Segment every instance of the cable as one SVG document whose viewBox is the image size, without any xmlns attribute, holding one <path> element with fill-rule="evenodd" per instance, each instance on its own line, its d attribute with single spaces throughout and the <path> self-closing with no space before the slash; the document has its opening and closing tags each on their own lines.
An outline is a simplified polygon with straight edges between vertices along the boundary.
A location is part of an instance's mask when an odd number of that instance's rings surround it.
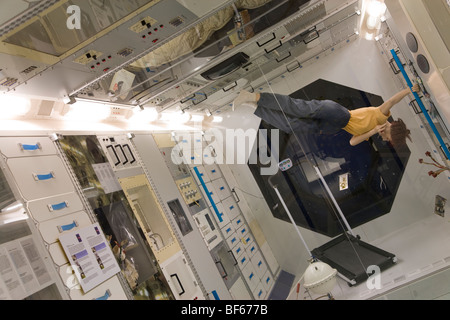
<svg viewBox="0 0 450 320">
<path fill-rule="evenodd" d="M 258 196 L 245 191 L 240 188 L 236 186 L 235 185 L 234 189 L 237 189 L 246 194 L 256 198 L 259 199 L 263 200 L 266 198 Z"/>
</svg>

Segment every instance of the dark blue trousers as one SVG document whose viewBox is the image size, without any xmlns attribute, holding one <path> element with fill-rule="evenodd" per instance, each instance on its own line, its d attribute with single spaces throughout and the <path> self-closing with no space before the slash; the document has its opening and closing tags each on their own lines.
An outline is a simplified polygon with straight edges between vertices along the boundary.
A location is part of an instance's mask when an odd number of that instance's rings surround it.
<svg viewBox="0 0 450 320">
<path fill-rule="evenodd" d="M 348 109 L 333 101 L 329 100 L 313 100 L 309 101 L 301 99 L 295 99 L 286 95 L 266 93 L 261 93 L 260 99 L 257 104 L 257 108 L 254 114 L 273 126 L 287 133 L 322 134 L 334 134 L 346 126 L 350 118 L 350 114 Z"/>
</svg>

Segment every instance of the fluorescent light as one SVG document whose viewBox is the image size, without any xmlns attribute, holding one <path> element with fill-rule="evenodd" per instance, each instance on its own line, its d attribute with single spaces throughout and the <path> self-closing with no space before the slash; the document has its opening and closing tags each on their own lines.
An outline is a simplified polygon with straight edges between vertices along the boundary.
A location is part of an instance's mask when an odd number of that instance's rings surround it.
<svg viewBox="0 0 450 320">
<path fill-rule="evenodd" d="M 109 117 L 111 113 L 111 109 L 108 105 L 100 103 L 91 102 L 83 101 L 78 101 L 74 104 L 70 105 L 70 109 L 64 117 L 70 120 L 97 121 L 103 120 Z"/>
<path fill-rule="evenodd" d="M 192 114 L 191 119 L 190 121 L 195 122 L 202 122 L 204 120 L 204 116 L 202 115 L 193 115 Z"/>
<path fill-rule="evenodd" d="M 158 119 L 159 115 L 156 109 L 157 108 L 142 108 L 139 106 L 133 109 L 133 114 L 129 120 L 132 122 L 147 123 L 154 121 Z"/>
<path fill-rule="evenodd" d="M 366 12 L 371 16 L 381 18 L 381 16 L 385 13 L 387 8 L 385 3 L 383 3 L 380 1 L 376 0 L 372 0 L 368 5 Z"/>
<path fill-rule="evenodd" d="M 369 29 L 379 29 L 382 21 L 382 17 L 385 13 L 387 9 L 386 4 L 383 3 L 378 0 L 372 0 L 368 5 L 366 11 L 367 15 L 368 15 L 366 24 Z"/>
<path fill-rule="evenodd" d="M 29 99 L 17 96 L 5 94 L 0 94 L 0 119 L 7 119 L 16 117 L 24 115 L 29 111 L 31 107 L 31 103 Z"/>
<path fill-rule="evenodd" d="M 213 116 L 213 118 L 212 122 L 215 123 L 219 123 L 223 121 L 223 117 L 219 116 Z"/>
<path fill-rule="evenodd" d="M 181 112 L 165 112 L 167 113 L 162 113 L 160 120 L 162 121 L 181 124 L 188 122 L 190 120 L 191 116 L 190 114 Z"/>
</svg>

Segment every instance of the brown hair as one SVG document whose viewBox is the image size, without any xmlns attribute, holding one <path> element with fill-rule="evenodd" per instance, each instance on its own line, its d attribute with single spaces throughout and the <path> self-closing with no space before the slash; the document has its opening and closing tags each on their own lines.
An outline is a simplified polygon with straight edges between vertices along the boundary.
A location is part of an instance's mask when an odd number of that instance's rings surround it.
<svg viewBox="0 0 450 320">
<path fill-rule="evenodd" d="M 398 120 L 391 122 L 391 143 L 394 147 L 397 146 L 406 144 L 406 138 L 408 138 L 408 140 L 412 142 L 411 133 L 409 129 L 406 126 L 402 119 L 399 118 Z"/>
</svg>

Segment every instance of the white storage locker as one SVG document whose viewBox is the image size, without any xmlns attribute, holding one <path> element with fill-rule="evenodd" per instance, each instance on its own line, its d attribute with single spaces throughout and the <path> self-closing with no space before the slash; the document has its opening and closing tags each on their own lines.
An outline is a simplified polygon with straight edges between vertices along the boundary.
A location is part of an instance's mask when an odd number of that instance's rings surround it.
<svg viewBox="0 0 450 320">
<path fill-rule="evenodd" d="M 257 245 L 256 245 L 252 235 L 248 234 L 243 238 L 242 237 L 242 241 L 244 245 L 244 247 L 246 251 L 249 255 L 251 258 L 258 250 Z"/>
<path fill-rule="evenodd" d="M 243 215 L 238 215 L 234 220 L 233 218 L 232 223 L 235 229 L 239 229 L 245 222 L 242 216 Z"/>
<path fill-rule="evenodd" d="M 239 258 L 236 258 L 238 265 L 241 270 L 243 270 L 245 267 L 250 261 L 250 260 L 247 253 L 245 252 L 243 252 L 240 256 Z"/>
<path fill-rule="evenodd" d="M 261 300 L 265 299 L 267 293 L 266 289 L 265 289 L 263 284 L 260 282 L 256 288 L 253 292 L 254 298 L 257 300 Z"/>
<path fill-rule="evenodd" d="M 238 259 L 245 251 L 245 250 L 242 243 L 241 242 L 237 242 L 237 243 L 231 250 L 235 258 Z"/>
<path fill-rule="evenodd" d="M 245 241 L 247 238 L 247 234 L 249 234 L 249 229 L 247 225 L 246 224 L 242 224 L 239 228 L 236 229 L 236 234 L 237 232 L 238 237 L 243 238 Z"/>
<path fill-rule="evenodd" d="M 224 179 L 222 178 L 218 178 L 220 179 L 212 180 L 212 184 L 214 185 L 215 189 L 220 200 L 224 200 L 229 197 L 231 196 L 231 192 L 229 189 L 228 185 Z"/>
<path fill-rule="evenodd" d="M 161 265 L 161 269 L 165 275 L 167 281 L 171 288 L 173 293 L 177 299 L 183 300 L 204 299 L 203 294 L 199 286 L 196 281 L 192 271 L 185 258 L 181 251 L 180 251 L 174 255 L 163 263 Z"/>
<path fill-rule="evenodd" d="M 249 287 L 252 292 L 255 290 L 260 283 L 260 280 L 252 265 L 251 264 L 247 264 L 242 270 L 242 274 L 243 274 L 245 280 Z"/>
<path fill-rule="evenodd" d="M 50 255 L 52 259 L 56 265 L 61 266 L 68 263 L 69 262 L 65 253 L 59 241 L 53 243 L 48 246 L 48 250 Z"/>
<path fill-rule="evenodd" d="M 7 160 L 8 165 L 17 182 L 19 188 L 23 196 L 27 200 L 31 200 L 44 198 L 67 193 L 74 192 L 75 190 L 73 183 L 64 166 L 64 165 L 59 157 L 55 155 L 48 156 L 13 158 Z"/>
<path fill-rule="evenodd" d="M 87 226 L 91 224 L 91 222 L 86 212 L 81 211 L 74 213 L 70 214 L 53 219 L 45 221 L 39 224 L 38 228 L 45 242 L 49 244 L 57 241 L 62 233 L 67 232 L 71 232 L 79 228 Z"/>
<path fill-rule="evenodd" d="M 83 210 L 83 205 L 78 194 L 73 192 L 68 194 L 58 195 L 53 197 L 30 201 L 27 203 L 29 211 L 33 217 L 36 221 L 41 222 L 47 220 L 56 218 L 63 215 Z"/>
<path fill-rule="evenodd" d="M 253 257 L 251 257 L 251 262 L 255 269 L 258 275 L 258 277 L 262 279 L 262 278 L 267 271 L 267 266 L 262 256 L 260 251 L 259 251 L 255 253 Z"/>
<path fill-rule="evenodd" d="M 241 212 L 238 206 L 233 197 L 230 197 L 222 201 L 225 213 L 227 214 L 229 219 L 232 220 L 236 218 Z"/>
<path fill-rule="evenodd" d="M 55 146 L 49 137 L 43 136 L 37 137 L 0 137 L 0 151 L 8 158 L 45 155 L 58 154 Z"/>
<path fill-rule="evenodd" d="M 261 279 L 261 283 L 262 283 L 267 292 L 270 292 L 271 288 L 273 287 L 274 281 L 272 276 L 269 270 L 268 269 Z"/>
<path fill-rule="evenodd" d="M 210 165 L 205 165 L 204 167 L 205 171 L 208 176 L 210 180 L 215 180 L 221 178 L 222 176 L 221 172 L 217 164 L 212 164 Z"/>
<path fill-rule="evenodd" d="M 233 234 L 226 239 L 227 245 L 228 243 L 229 248 L 234 248 L 240 241 L 239 237 L 237 236 L 235 232 L 233 232 Z"/>
<path fill-rule="evenodd" d="M 222 234 L 223 234 L 225 238 L 227 238 L 232 235 L 235 231 L 235 230 L 232 224 L 230 223 L 228 223 L 228 224 L 221 228 L 222 232 Z"/>
</svg>

